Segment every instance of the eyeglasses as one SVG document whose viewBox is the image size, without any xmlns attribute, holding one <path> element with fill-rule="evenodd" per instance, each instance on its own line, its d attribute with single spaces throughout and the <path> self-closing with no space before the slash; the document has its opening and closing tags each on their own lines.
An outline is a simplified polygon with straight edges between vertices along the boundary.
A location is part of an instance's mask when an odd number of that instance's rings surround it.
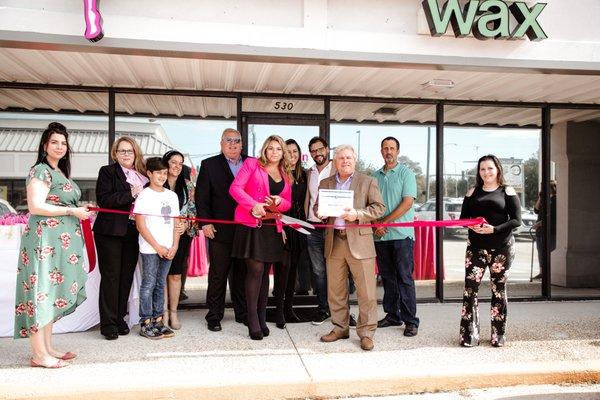
<svg viewBox="0 0 600 400">
<path fill-rule="evenodd" d="M 326 148 L 327 147 L 320 147 L 320 148 L 309 150 L 310 154 L 313 155 L 318 153 L 322 153 Z"/>
<path fill-rule="evenodd" d="M 241 143 L 241 138 L 225 137 L 227 138 L 223 138 L 223 141 L 229 144 L 237 144 Z"/>
<path fill-rule="evenodd" d="M 123 149 L 115 151 L 119 154 L 124 155 L 128 154 L 132 155 L 135 154 L 134 150 L 132 149 Z"/>
</svg>

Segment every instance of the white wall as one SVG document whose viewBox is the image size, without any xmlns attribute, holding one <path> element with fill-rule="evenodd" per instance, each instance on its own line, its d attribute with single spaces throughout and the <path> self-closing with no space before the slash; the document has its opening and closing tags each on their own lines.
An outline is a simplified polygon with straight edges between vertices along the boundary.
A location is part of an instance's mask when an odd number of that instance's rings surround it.
<svg viewBox="0 0 600 400">
<path fill-rule="evenodd" d="M 314 58 L 323 61 L 343 60 L 340 62 L 363 61 L 368 63 L 389 62 L 494 67 L 577 69 L 600 70 L 600 0 L 544 0 L 548 4 L 538 20 L 550 39 L 535 43 L 528 40 L 504 41 L 480 41 L 473 38 L 457 39 L 453 37 L 434 38 L 418 34 L 417 22 L 422 9 L 421 0 L 237 0 L 183 0 L 168 2 L 161 0 L 102 0 L 100 5 L 104 23 L 105 38 L 96 44 L 89 44 L 83 37 L 84 24 L 81 0 L 60 1 L 56 0 L 0 0 L 0 40 L 14 40 L 84 46 L 90 51 L 113 51 L 117 48 L 124 52 L 151 51 L 192 56 L 197 52 L 210 53 L 223 57 L 230 55 L 238 59 L 245 55 L 254 58 L 268 57 Z"/>
</svg>

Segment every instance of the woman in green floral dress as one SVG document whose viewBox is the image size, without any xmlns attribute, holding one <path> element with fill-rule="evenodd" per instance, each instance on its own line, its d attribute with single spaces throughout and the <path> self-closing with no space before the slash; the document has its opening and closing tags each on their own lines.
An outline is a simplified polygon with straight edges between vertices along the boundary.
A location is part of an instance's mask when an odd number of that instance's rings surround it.
<svg viewBox="0 0 600 400">
<path fill-rule="evenodd" d="M 85 286 L 87 275 L 83 268 L 83 241 L 79 220 L 87 219 L 90 214 L 86 207 L 76 207 L 82 192 L 70 178 L 70 152 L 66 128 L 61 123 L 52 122 L 44 132 L 39 145 L 37 161 L 29 173 L 26 181 L 27 193 L 27 202 L 30 216 L 22 237 L 17 277 L 14 338 L 30 338 L 33 353 L 29 363 L 33 367 L 60 368 L 68 364 L 64 362 L 77 356 L 71 352 L 61 352 L 54 349 L 51 343 L 52 326 L 55 321 L 71 313 L 86 299 Z"/>
</svg>

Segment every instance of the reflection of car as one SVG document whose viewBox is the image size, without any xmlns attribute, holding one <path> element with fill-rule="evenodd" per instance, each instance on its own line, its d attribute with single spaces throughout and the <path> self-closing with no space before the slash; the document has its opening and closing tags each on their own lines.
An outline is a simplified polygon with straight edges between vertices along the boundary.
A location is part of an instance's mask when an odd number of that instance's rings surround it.
<svg viewBox="0 0 600 400">
<path fill-rule="evenodd" d="M 532 226 L 536 223 L 537 219 L 537 215 L 532 212 L 532 211 L 522 208 L 521 214 L 522 224 L 518 227 L 513 230 L 513 234 L 517 236 L 521 236 L 530 237 L 530 230 Z"/>
<path fill-rule="evenodd" d="M 446 197 L 443 199 L 444 203 L 444 209 L 443 220 L 455 220 L 460 219 L 460 215 L 462 206 L 463 198 L 454 198 Z M 418 208 L 415 211 L 415 218 L 422 220 L 436 220 L 436 208 L 435 199 L 430 199 Z M 466 228 L 460 227 L 452 227 L 448 228 L 444 228 L 444 234 L 463 234 L 467 232 Z"/>
<path fill-rule="evenodd" d="M 0 199 L 0 216 L 3 216 L 7 214 L 15 214 L 17 213 L 15 209 L 11 206 L 9 202 L 3 199 Z"/>
</svg>

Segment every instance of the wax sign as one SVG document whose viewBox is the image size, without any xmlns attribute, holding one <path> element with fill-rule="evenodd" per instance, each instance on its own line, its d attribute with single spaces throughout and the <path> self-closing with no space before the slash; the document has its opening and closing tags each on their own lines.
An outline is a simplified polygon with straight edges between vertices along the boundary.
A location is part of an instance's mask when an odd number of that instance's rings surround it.
<svg viewBox="0 0 600 400">
<path fill-rule="evenodd" d="M 98 42 L 103 38 L 104 34 L 102 26 L 102 18 L 98 8 L 99 0 L 83 0 L 84 9 L 85 29 L 84 35 L 86 39 L 92 42 Z"/>
<path fill-rule="evenodd" d="M 524 2 L 516 1 L 509 5 L 506 0 L 475 0 L 467 1 L 462 8 L 458 0 L 447 0 L 442 6 L 441 11 L 438 5 L 438 0 L 423 0 L 422 4 L 430 31 L 431 36 L 440 36 L 445 34 L 451 24 L 455 37 L 460 38 L 465 37 L 471 34 L 478 39 L 482 40 L 495 39 L 522 39 L 525 35 L 532 41 L 540 41 L 548 38 L 537 19 L 546 6 L 546 3 L 538 3 L 530 7 Z M 510 29 L 511 16 L 518 23 Z"/>
</svg>

